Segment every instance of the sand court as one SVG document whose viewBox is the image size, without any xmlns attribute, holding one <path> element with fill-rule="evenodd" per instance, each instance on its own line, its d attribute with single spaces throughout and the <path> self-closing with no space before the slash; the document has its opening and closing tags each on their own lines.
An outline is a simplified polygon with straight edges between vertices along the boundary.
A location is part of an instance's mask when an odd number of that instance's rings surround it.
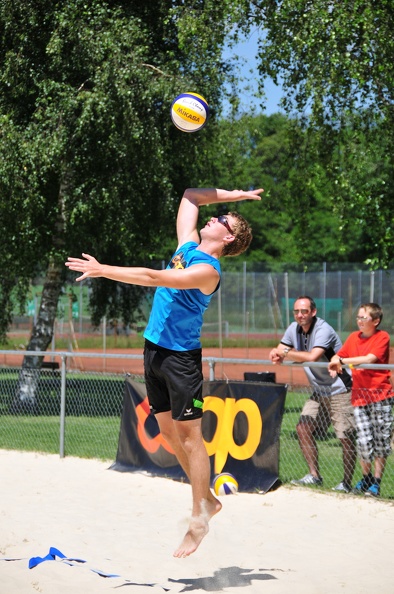
<svg viewBox="0 0 394 594">
<path fill-rule="evenodd" d="M 392 594 L 394 579 L 393 547 L 394 537 L 394 508 L 393 503 L 335 494 L 325 494 L 295 487 L 282 487 L 265 495 L 243 493 L 222 497 L 223 509 L 210 523 L 210 531 L 194 554 L 184 560 L 172 557 L 187 528 L 191 502 L 190 486 L 164 478 L 154 478 L 142 473 L 121 473 L 109 469 L 111 462 L 0 450 L 1 493 L 0 594 L 23 594 L 39 592 L 46 594 L 93 594 L 116 591 L 139 594 L 162 592 L 212 592 L 282 594 L 366 594 L 377 590 L 382 594 Z M 49 557 L 33 568 L 29 570 L 29 559 Z M 51 546 L 67 558 L 49 556 Z"/>
</svg>

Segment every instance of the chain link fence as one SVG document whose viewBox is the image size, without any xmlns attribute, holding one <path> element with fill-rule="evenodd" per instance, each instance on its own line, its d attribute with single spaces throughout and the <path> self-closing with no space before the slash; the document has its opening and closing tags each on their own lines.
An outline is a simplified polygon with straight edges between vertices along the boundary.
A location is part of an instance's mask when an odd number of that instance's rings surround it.
<svg viewBox="0 0 394 594">
<path fill-rule="evenodd" d="M 317 305 L 317 315 L 326 320 L 343 339 L 352 331 L 357 329 L 355 317 L 361 303 L 376 301 L 383 307 L 384 315 L 382 327 L 390 333 L 394 331 L 394 311 L 392 307 L 392 297 L 394 290 L 394 270 L 367 270 L 360 264 L 308 264 L 304 266 L 284 265 L 282 272 L 262 271 L 260 263 L 231 262 L 232 266 L 238 265 L 242 270 L 226 270 L 226 260 L 224 260 L 220 290 L 214 295 L 204 316 L 202 338 L 218 337 L 222 340 L 234 337 L 248 342 L 265 337 L 279 338 L 293 319 L 292 310 L 293 302 L 298 296 L 307 294 L 314 298 Z M 92 280 L 88 279 L 78 284 L 68 284 L 59 301 L 52 348 L 56 350 L 56 340 L 67 339 L 72 346 L 74 335 L 78 338 L 88 335 L 101 336 L 104 348 L 108 337 L 130 336 L 141 333 L 148 317 L 153 297 L 153 288 L 146 288 L 144 297 L 140 305 L 141 314 L 135 314 L 139 321 L 132 326 L 125 326 L 118 320 L 104 318 L 100 327 L 93 330 L 91 324 L 89 302 Z M 32 285 L 29 298 L 22 313 L 15 310 L 9 335 L 20 338 L 22 344 L 36 321 L 42 290 L 42 280 L 36 279 Z"/>
<path fill-rule="evenodd" d="M 35 394 L 33 398 L 20 400 L 21 368 L 10 368 L 2 367 L 0 371 L 0 447 L 6 449 L 16 449 L 37 451 L 89 458 L 113 459 L 116 454 L 123 400 L 124 376 L 119 374 L 110 374 L 90 372 L 74 372 L 68 371 L 65 380 L 65 407 L 62 415 L 62 380 L 60 370 L 48 369 L 36 371 Z"/>
<path fill-rule="evenodd" d="M 310 471 L 299 446 L 299 441 L 296 428 L 305 402 L 315 393 L 310 386 L 292 385 L 287 394 L 280 436 L 280 477 L 283 482 L 288 483 L 306 476 Z M 350 473 L 347 459 L 343 455 L 342 445 L 336 434 L 328 416 L 323 415 L 313 434 L 316 443 L 318 455 L 318 467 L 323 480 L 322 485 L 310 487 L 327 490 L 334 490 L 343 480 L 347 469 Z M 381 485 L 381 497 L 394 500 L 394 458 L 391 452 L 387 459 L 386 466 Z M 358 455 L 351 485 L 354 488 L 358 481 L 362 479 L 362 473 Z M 348 435 L 354 446 L 354 451 L 357 452 L 356 441 L 356 431 Z M 391 445 L 393 448 L 392 431 L 393 427 L 391 422 Z M 372 474 L 375 469 L 372 463 Z"/>
<path fill-rule="evenodd" d="M 22 358 L 25 353 L 5 351 L 9 354 L 18 354 L 21 363 L 16 367 L 0 366 L 0 448 L 57 453 L 61 455 L 103 459 L 113 461 L 116 457 L 124 395 L 125 374 L 68 370 L 66 360 L 72 358 L 72 353 L 47 353 L 61 358 L 61 366 L 53 364 L 34 373 L 34 392 L 21 400 Z M 280 436 L 280 478 L 283 483 L 288 483 L 305 475 L 310 471 L 301 452 L 296 428 L 304 403 L 313 394 L 309 385 L 289 382 Z M 314 433 L 319 454 L 320 473 L 324 480 L 321 486 L 308 487 L 321 490 L 330 490 L 344 478 L 342 447 L 330 424 Z M 381 488 L 381 497 L 394 501 L 394 457 L 389 455 Z M 239 365 L 245 366 L 258 363 L 268 369 L 271 362 L 243 359 L 228 360 L 230 368 Z M 214 367 L 221 359 L 209 358 L 210 380 L 214 379 Z M 362 477 L 358 461 L 354 477 L 354 483 Z M 143 381 L 142 376 L 132 375 L 136 381 Z M 380 366 L 365 366 L 373 369 Z M 286 364 L 291 370 L 292 364 Z"/>
<path fill-rule="evenodd" d="M 253 272 L 253 262 L 247 266 L 245 262 L 243 271 L 223 271 L 221 289 L 213 298 L 205 315 L 203 331 L 207 334 L 220 328 L 224 338 L 236 334 L 248 341 L 257 338 L 262 334 L 280 337 L 294 318 L 292 312 L 294 302 L 299 295 L 310 295 L 316 302 L 318 316 L 326 320 L 337 332 L 343 338 L 357 328 L 355 317 L 361 303 L 378 302 L 383 309 L 384 315 L 383 328 L 390 333 L 394 331 L 394 311 L 392 307 L 392 297 L 394 290 L 394 271 L 372 271 L 356 269 L 329 270 L 325 264 L 319 271 L 307 266 L 303 271 L 298 270 L 285 272 Z"/>
</svg>

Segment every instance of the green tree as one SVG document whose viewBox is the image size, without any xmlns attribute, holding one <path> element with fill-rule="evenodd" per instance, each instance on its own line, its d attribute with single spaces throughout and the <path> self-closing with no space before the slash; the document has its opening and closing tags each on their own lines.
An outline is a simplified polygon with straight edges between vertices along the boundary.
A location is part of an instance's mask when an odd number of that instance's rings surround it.
<svg viewBox="0 0 394 594">
<path fill-rule="evenodd" d="M 285 254 L 292 260 L 297 258 L 297 247 L 293 240 L 291 219 L 281 206 L 286 201 L 288 176 L 292 165 L 292 157 L 287 135 L 288 119 L 279 113 L 271 116 L 246 114 L 238 118 L 220 120 L 216 137 L 211 146 L 212 156 L 210 160 L 214 163 L 213 182 L 218 187 L 238 187 L 253 188 L 262 187 L 265 191 L 262 197 L 262 203 L 248 204 L 247 202 L 237 205 L 237 210 L 251 223 L 253 230 L 253 240 L 246 259 L 272 266 L 278 261 L 282 261 Z M 229 260 L 222 264 L 225 268 L 240 265 Z"/>
<path fill-rule="evenodd" d="M 360 227 L 353 219 L 348 223 L 346 234 L 335 209 L 327 207 L 336 190 L 336 185 L 327 173 L 316 148 L 319 142 L 319 133 L 305 132 L 298 123 L 282 114 L 268 116 L 260 115 L 245 115 L 239 118 L 220 120 L 217 133 L 211 147 L 212 155 L 209 159 L 215 166 L 213 181 L 218 186 L 261 187 L 265 188 L 262 203 L 246 203 L 237 205 L 237 209 L 251 222 L 254 232 L 254 237 L 249 251 L 245 258 L 263 267 L 277 268 L 289 263 L 303 263 L 330 261 L 359 261 L 363 253 Z M 223 263 L 225 268 L 240 266 L 230 260 Z"/>
<path fill-rule="evenodd" d="M 243 25 L 247 30 L 258 25 L 262 30 L 259 52 L 261 83 L 269 76 L 282 84 L 284 91 L 283 105 L 289 115 L 297 118 L 315 136 L 314 145 L 318 152 L 320 161 L 336 186 L 330 205 L 342 220 L 341 226 L 345 230 L 355 220 L 363 229 L 363 240 L 371 266 L 387 266 L 394 255 L 393 195 L 394 167 L 392 148 L 394 136 L 394 13 L 391 0 L 355 0 L 326 2 L 322 0 L 252 0 L 239 0 L 236 6 L 244 12 Z M 369 177 L 360 167 L 361 162 L 368 165 Z M 381 137 L 380 146 L 377 140 L 377 130 Z"/>
<path fill-rule="evenodd" d="M 203 166 L 201 156 L 212 132 L 208 127 L 197 136 L 178 132 L 169 119 L 170 102 L 179 92 L 196 89 L 219 107 L 224 71 L 220 62 L 221 48 L 225 34 L 225 3 L 213 11 L 214 2 L 191 2 L 163 0 L 153 3 L 146 1 L 69 0 L 65 2 L 0 0 L 0 126 L 1 256 L 7 265 L 0 274 L 1 290 L 0 333 L 4 335 L 10 320 L 12 287 L 18 286 L 20 302 L 24 298 L 30 280 L 37 271 L 44 271 L 45 281 L 37 320 L 27 349 L 44 352 L 51 341 L 58 300 L 65 281 L 65 255 L 90 252 L 109 263 L 146 264 L 162 256 L 162 246 L 170 225 L 172 232 L 179 195 L 185 187 L 195 183 Z M 98 282 L 92 286 L 92 320 L 97 323 L 103 314 L 131 321 L 139 303 L 140 292 L 134 287 Z M 41 365 L 40 357 L 25 357 L 22 398 L 31 399 L 34 392 L 32 368 Z"/>
</svg>

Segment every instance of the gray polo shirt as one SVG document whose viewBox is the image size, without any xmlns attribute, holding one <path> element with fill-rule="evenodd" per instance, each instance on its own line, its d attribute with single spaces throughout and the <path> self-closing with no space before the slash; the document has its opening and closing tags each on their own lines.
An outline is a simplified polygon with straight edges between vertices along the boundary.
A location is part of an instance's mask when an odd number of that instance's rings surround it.
<svg viewBox="0 0 394 594">
<path fill-rule="evenodd" d="M 339 337 L 333 328 L 323 319 L 316 317 L 312 323 L 308 332 L 304 334 L 301 327 L 295 321 L 288 327 L 281 341 L 283 345 L 291 347 L 298 351 L 310 351 L 316 347 L 324 349 L 323 355 L 319 358 L 318 362 L 329 362 L 332 357 L 341 347 L 342 343 Z M 351 387 L 351 377 L 345 368 L 342 374 L 338 375 L 334 378 L 331 377 L 327 368 L 319 367 L 304 367 L 305 372 L 309 382 L 314 389 L 317 395 L 328 396 L 348 391 Z"/>
</svg>

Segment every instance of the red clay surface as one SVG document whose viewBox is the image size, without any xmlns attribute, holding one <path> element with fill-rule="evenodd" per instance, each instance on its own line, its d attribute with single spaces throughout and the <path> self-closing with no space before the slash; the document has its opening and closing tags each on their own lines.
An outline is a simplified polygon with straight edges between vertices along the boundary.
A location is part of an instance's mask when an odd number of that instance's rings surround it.
<svg viewBox="0 0 394 594">
<path fill-rule="evenodd" d="M 270 348 L 225 348 L 221 350 L 217 348 L 203 348 L 203 358 L 237 359 L 235 362 L 216 362 L 214 369 L 215 379 L 244 380 L 244 372 L 272 372 L 276 374 L 276 382 L 294 385 L 308 385 L 304 369 L 295 364 L 289 365 L 273 365 L 269 363 L 269 356 Z M 72 370 L 90 371 L 112 373 L 129 373 L 133 375 L 143 375 L 142 349 L 107 349 L 106 354 L 119 355 L 118 357 L 104 359 L 101 352 L 96 349 L 85 349 L 80 353 L 97 353 L 97 357 L 86 358 L 79 356 L 78 352 L 74 352 L 74 359 L 67 362 L 67 367 Z M 0 367 L 20 367 L 25 353 L 21 350 L 19 355 L 5 355 L 0 350 Z M 210 368 L 208 362 L 203 362 L 204 379 L 210 379 Z M 125 359 L 120 355 L 138 355 L 141 359 Z M 390 362 L 394 361 L 394 349 L 390 348 Z M 244 360 L 253 361 L 265 361 L 265 363 L 245 363 Z M 54 359 L 60 363 L 61 359 L 59 357 Z M 46 357 L 44 361 L 49 361 L 50 357 Z"/>
<path fill-rule="evenodd" d="M 239 362 L 216 362 L 214 371 L 216 379 L 244 380 L 244 372 L 274 372 L 276 376 L 276 382 L 281 383 L 299 384 L 303 385 L 307 384 L 304 370 L 294 365 L 290 366 L 274 366 L 268 363 L 264 364 L 246 363 L 240 360 L 249 360 L 268 361 L 271 348 L 226 348 L 221 350 L 217 348 L 203 348 L 203 357 L 209 357 L 231 359 L 237 359 Z M 143 375 L 143 359 L 127 359 L 120 357 L 103 359 L 102 352 L 94 349 L 85 349 L 80 353 L 98 353 L 97 357 L 86 358 L 79 356 L 78 352 L 74 353 L 74 360 L 68 362 L 68 368 L 90 371 L 113 373 L 129 373 L 135 375 Z M 0 350 L 0 366 L 20 367 L 24 354 L 22 350 L 20 355 L 4 355 Z M 142 356 L 142 349 L 107 349 L 106 354 L 131 355 L 137 355 Z M 204 379 L 209 379 L 210 375 L 209 362 L 203 362 Z M 45 357 L 45 361 L 49 361 L 49 357 Z M 55 358 L 56 361 L 60 362 L 60 358 Z"/>
</svg>

